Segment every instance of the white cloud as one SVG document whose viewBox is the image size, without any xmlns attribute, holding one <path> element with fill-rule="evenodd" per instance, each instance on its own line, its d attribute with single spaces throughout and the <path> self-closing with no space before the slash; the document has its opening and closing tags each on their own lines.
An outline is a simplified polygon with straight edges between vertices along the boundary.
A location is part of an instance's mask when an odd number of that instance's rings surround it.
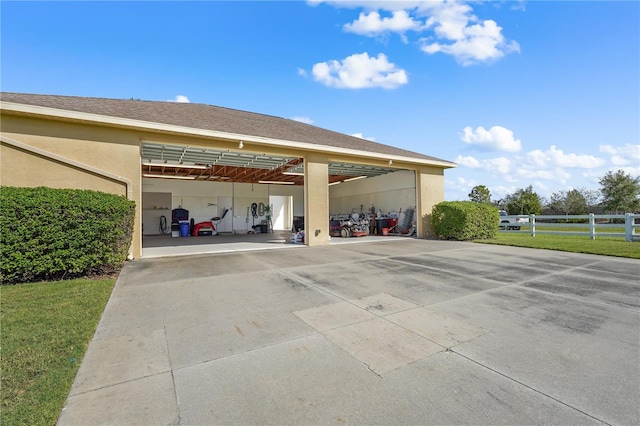
<svg viewBox="0 0 640 426">
<path fill-rule="evenodd" d="M 369 57 L 368 52 L 351 55 L 342 61 L 332 60 L 314 64 L 312 71 L 315 80 L 330 87 L 354 89 L 380 87 L 387 89 L 394 89 L 407 83 L 408 79 L 405 71 L 389 61 L 385 55 L 381 53 L 376 57 Z"/>
<path fill-rule="evenodd" d="M 516 186 L 507 186 L 498 184 L 493 186 L 494 187 L 489 187 L 491 194 L 492 200 L 498 201 L 504 199 L 509 193 L 513 193 L 517 189 Z"/>
<path fill-rule="evenodd" d="M 419 7 L 420 13 L 422 15 L 428 16 L 427 23 L 427 27 L 434 27 L 434 32 L 437 37 L 442 39 L 455 40 L 463 39 L 465 36 L 464 28 L 468 25 L 469 21 L 475 21 L 476 17 L 472 14 L 473 10 L 471 6 L 462 2 L 427 2 Z"/>
<path fill-rule="evenodd" d="M 521 150 L 521 141 L 514 138 L 513 131 L 501 126 L 494 126 L 487 130 L 483 126 L 477 127 L 475 131 L 469 126 L 466 126 L 460 136 L 462 141 L 471 145 L 477 147 L 487 150 L 507 152 L 517 152 Z"/>
<path fill-rule="evenodd" d="M 573 153 L 565 154 L 561 149 L 557 149 L 554 144 L 547 151 L 535 150 L 531 151 L 526 154 L 527 163 L 536 168 L 548 168 L 552 167 L 573 168 L 581 168 L 585 169 L 601 167 L 606 163 L 603 159 L 590 155 L 581 155 Z"/>
<path fill-rule="evenodd" d="M 512 171 L 512 160 L 505 157 L 500 157 L 480 160 L 470 156 L 462 157 L 464 156 L 457 156 L 454 162 L 462 166 L 474 169 L 480 169 L 493 174 L 500 174 L 505 175 L 505 179 L 510 179 L 510 175 Z"/>
<path fill-rule="evenodd" d="M 296 116 L 291 118 L 292 120 L 307 124 L 312 124 L 315 122 L 309 117 Z"/>
<path fill-rule="evenodd" d="M 509 53 L 521 51 L 518 42 L 506 40 L 501 27 L 493 20 L 480 20 L 473 12 L 473 8 L 465 1 L 460 0 L 438 1 L 429 0 L 425 1 L 315 1 L 307 1 L 312 7 L 323 2 L 335 7 L 360 8 L 364 10 L 357 19 L 342 26 L 345 31 L 369 37 L 376 37 L 388 33 L 399 33 L 403 42 L 408 42 L 406 32 L 411 31 L 428 34 L 419 40 L 422 50 L 428 54 L 442 53 L 453 56 L 457 62 L 464 66 L 497 60 Z M 383 17 L 379 11 L 388 11 L 392 15 Z M 523 11 L 521 2 L 518 8 Z"/>
<path fill-rule="evenodd" d="M 454 162 L 462 166 L 465 166 L 471 168 L 481 168 L 481 164 L 480 161 L 473 157 L 469 156 L 464 157 L 462 156 L 457 156 Z"/>
<path fill-rule="evenodd" d="M 479 185 L 476 180 L 472 179 L 468 179 L 464 177 L 458 176 L 452 179 L 445 179 L 445 192 L 447 195 L 447 199 L 457 199 L 459 200 L 468 199 L 468 195 L 473 187 Z"/>
<path fill-rule="evenodd" d="M 610 155 L 610 161 L 615 166 L 625 166 L 640 167 L 640 144 L 634 145 L 630 144 L 626 144 L 623 146 L 601 145 L 599 151 Z"/>
<path fill-rule="evenodd" d="M 518 177 L 523 178 L 527 181 L 534 179 L 540 179 L 558 181 L 564 184 L 569 179 L 572 177 L 570 173 L 559 167 L 548 169 L 539 169 L 527 167 L 523 165 L 523 167 L 517 169 L 516 174 Z"/>
<path fill-rule="evenodd" d="M 557 186 L 558 184 L 565 185 L 573 178 L 572 169 L 592 170 L 601 167 L 605 164 L 604 160 L 592 155 L 571 153 L 567 153 L 553 145 L 549 149 L 545 150 L 536 149 L 528 152 L 522 156 L 516 156 L 513 160 L 518 166 L 514 168 L 512 175 L 517 180 L 523 182 L 526 186 L 533 180 L 551 181 Z M 539 188 L 544 188 L 543 184 L 538 182 Z"/>
<path fill-rule="evenodd" d="M 547 192 L 547 184 L 556 188 L 568 185 L 574 178 L 572 169 L 581 169 L 581 176 L 590 178 L 593 183 L 597 184 L 597 180 L 607 171 L 603 168 L 607 163 L 604 159 L 591 155 L 585 154 L 567 153 L 553 145 L 545 150 L 536 149 L 523 154 L 515 154 L 511 156 L 503 156 L 491 158 L 479 158 L 472 156 L 458 156 L 454 161 L 460 165 L 460 169 L 468 168 L 475 173 L 485 173 L 483 184 L 489 187 L 493 192 L 495 188 L 490 183 L 495 182 L 502 185 L 509 184 L 522 188 L 534 183 L 537 188 Z M 625 151 L 634 146 L 616 147 L 605 146 L 600 149 L 609 152 Z M 638 175 L 640 171 L 640 163 L 638 167 L 622 167 L 625 172 Z"/>
<path fill-rule="evenodd" d="M 299 68 L 297 68 L 298 75 L 305 77 L 307 76 L 307 71 L 302 68 L 297 67 Z"/>
<path fill-rule="evenodd" d="M 167 100 L 167 102 L 188 103 L 190 103 L 190 101 L 187 96 L 182 95 L 178 95 L 173 99 Z"/>
<path fill-rule="evenodd" d="M 640 165 L 636 166 L 632 166 L 616 167 L 611 170 L 614 173 L 618 171 L 618 170 L 622 170 L 623 172 L 632 176 L 640 176 Z"/>
<path fill-rule="evenodd" d="M 512 41 L 507 43 L 502 33 L 502 29 L 492 20 L 486 20 L 481 23 L 468 26 L 459 27 L 458 22 L 440 23 L 436 29 L 436 33 L 440 32 L 445 40 L 451 41 L 451 43 L 433 42 L 429 39 L 422 39 L 422 50 L 429 55 L 440 52 L 454 56 L 457 62 L 464 66 L 468 66 L 481 62 L 486 62 L 498 59 L 511 52 L 519 52 L 520 48 L 518 42 Z"/>
<path fill-rule="evenodd" d="M 511 7 L 510 9 L 512 10 L 519 11 L 526 11 L 526 1 L 528 0 L 517 0 Z"/>
<path fill-rule="evenodd" d="M 565 181 L 573 176 L 566 169 L 594 169 L 605 165 L 605 160 L 591 155 L 566 153 L 552 145 L 548 150 L 544 151 L 538 149 L 530 151 L 523 155 L 516 155 L 510 158 L 504 156 L 492 158 L 480 159 L 470 156 L 458 156 L 454 161 L 462 166 L 487 172 L 494 176 L 500 175 L 505 181 L 514 182 L 520 178 L 528 180 L 534 179 L 555 180 Z"/>
<path fill-rule="evenodd" d="M 416 31 L 420 30 L 423 26 L 422 22 L 415 20 L 409 16 L 408 12 L 404 10 L 392 11 L 392 17 L 381 17 L 380 12 L 374 11 L 367 14 L 361 13 L 357 19 L 351 23 L 345 24 L 343 28 L 344 31 L 366 36 L 378 36 L 388 32 L 393 32 L 403 34 L 407 31 L 411 30 Z"/>
<path fill-rule="evenodd" d="M 350 135 L 352 136 L 363 139 L 371 141 L 376 141 L 375 137 L 364 137 L 362 133 L 355 133 Z"/>
</svg>

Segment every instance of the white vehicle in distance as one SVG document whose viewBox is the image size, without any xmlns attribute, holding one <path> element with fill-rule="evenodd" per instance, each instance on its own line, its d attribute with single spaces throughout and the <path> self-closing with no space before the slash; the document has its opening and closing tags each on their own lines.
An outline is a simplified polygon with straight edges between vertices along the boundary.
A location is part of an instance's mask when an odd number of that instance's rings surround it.
<svg viewBox="0 0 640 426">
<path fill-rule="evenodd" d="M 504 210 L 499 210 L 500 221 L 499 222 L 499 229 L 503 230 L 520 230 L 522 225 L 522 224 L 529 223 L 529 218 L 525 216 L 510 215 Z"/>
</svg>

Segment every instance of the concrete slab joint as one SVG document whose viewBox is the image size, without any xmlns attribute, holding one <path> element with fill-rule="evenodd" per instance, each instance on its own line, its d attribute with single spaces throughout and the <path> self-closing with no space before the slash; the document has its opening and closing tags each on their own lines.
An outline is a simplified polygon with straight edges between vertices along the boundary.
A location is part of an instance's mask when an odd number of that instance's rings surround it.
<svg viewBox="0 0 640 426">
<path fill-rule="evenodd" d="M 143 260 L 127 264 L 121 273 L 94 338 L 89 347 L 57 424 L 61 425 L 138 424 L 230 425 L 263 424 L 640 424 L 640 340 L 640 289 L 637 260 L 448 241 L 409 239 L 313 247 L 298 250 L 270 250 Z"/>
</svg>

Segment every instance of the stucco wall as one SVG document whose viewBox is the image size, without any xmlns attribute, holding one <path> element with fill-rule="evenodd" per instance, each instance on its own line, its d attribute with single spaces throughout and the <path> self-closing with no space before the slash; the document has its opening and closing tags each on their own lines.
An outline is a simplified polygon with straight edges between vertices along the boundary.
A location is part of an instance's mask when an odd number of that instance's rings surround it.
<svg viewBox="0 0 640 426">
<path fill-rule="evenodd" d="M 418 200 L 417 201 L 417 213 L 418 237 L 423 238 L 434 237 L 434 232 L 432 220 L 432 209 L 434 205 L 444 201 L 444 170 L 439 168 L 427 167 L 423 167 L 418 170 L 417 187 Z"/>
<path fill-rule="evenodd" d="M 68 188 L 93 190 L 127 196 L 127 187 L 121 182 L 111 180 L 97 174 L 42 156 L 3 143 L 0 149 L 1 184 L 5 186 L 24 187 L 32 187 L 45 186 L 53 188 Z"/>
<path fill-rule="evenodd" d="M 3 137 L 30 146 L 112 175 L 126 179 L 131 183 L 130 193 L 137 206 L 137 216 L 131 250 L 134 257 L 141 257 L 141 216 L 139 138 L 134 132 L 59 121 L 44 120 L 36 117 L 14 116 L 2 114 L 0 124 Z M 58 188 L 92 189 L 127 196 L 127 188 L 122 182 L 67 164 L 63 161 L 53 160 L 44 155 L 40 155 L 2 143 L 0 154 L 0 183 L 6 186 L 29 187 L 44 186 Z"/>
<path fill-rule="evenodd" d="M 329 244 L 329 206 L 328 183 L 328 156 L 321 154 L 309 154 L 305 159 L 305 241 L 307 245 L 312 246 Z"/>
</svg>

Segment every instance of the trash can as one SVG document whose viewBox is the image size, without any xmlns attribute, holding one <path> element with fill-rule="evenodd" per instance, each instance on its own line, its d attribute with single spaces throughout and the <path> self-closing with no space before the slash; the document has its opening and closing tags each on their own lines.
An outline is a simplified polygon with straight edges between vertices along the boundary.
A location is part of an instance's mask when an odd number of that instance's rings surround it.
<svg viewBox="0 0 640 426">
<path fill-rule="evenodd" d="M 388 228 L 388 222 L 386 218 L 379 218 L 377 219 L 376 220 L 376 234 L 379 235 L 383 235 L 382 233 L 382 229 L 384 228 Z"/>
<path fill-rule="evenodd" d="M 190 227 L 190 223 L 187 221 L 181 221 L 180 224 L 180 236 L 183 237 L 188 237 L 189 235 Z"/>
<path fill-rule="evenodd" d="M 178 222 L 173 222 L 171 225 L 171 233 L 172 237 L 179 237 L 180 235 L 180 226 Z"/>
</svg>

